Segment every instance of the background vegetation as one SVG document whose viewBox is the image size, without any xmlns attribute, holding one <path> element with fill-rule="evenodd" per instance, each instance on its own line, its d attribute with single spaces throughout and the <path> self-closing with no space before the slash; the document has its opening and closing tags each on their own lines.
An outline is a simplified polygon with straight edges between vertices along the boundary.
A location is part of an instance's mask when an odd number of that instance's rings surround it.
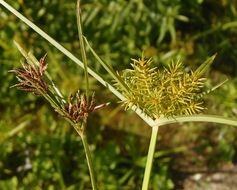
<svg viewBox="0 0 237 190">
<path fill-rule="evenodd" d="M 232 117 L 237 117 L 237 21 L 237 2 L 233 0 L 183 0 L 149 0 L 145 1 L 133 0 L 129 1 L 119 0 L 109 1 L 101 0 L 82 1 L 82 16 L 85 35 L 101 57 L 118 71 L 129 67 L 130 58 L 138 58 L 144 50 L 146 57 L 152 57 L 156 66 L 165 65 L 172 59 L 181 59 L 185 64 L 187 69 L 195 68 L 209 56 L 218 53 L 217 58 L 207 74 L 209 79 L 205 86 L 210 87 L 228 78 L 228 82 L 206 98 L 207 113 L 217 114 Z M 49 64 L 49 71 L 57 84 L 65 95 L 73 93 L 79 88 L 84 88 L 82 70 L 61 54 L 57 50 L 2 7 L 0 7 L 0 157 L 0 189 L 7 190 L 22 189 L 46 189 L 50 190 L 63 189 L 71 190 L 78 189 L 90 189 L 89 177 L 81 142 L 75 133 L 64 120 L 59 117 L 42 98 L 8 88 L 17 82 L 13 75 L 7 71 L 19 67 L 21 56 L 14 45 L 13 40 L 17 41 L 40 58 L 47 52 L 47 60 Z M 143 123 L 133 112 L 124 112 L 117 99 L 107 90 L 91 78 L 90 82 L 93 89 L 96 93 L 98 103 L 111 102 L 110 106 L 94 114 L 89 120 L 89 140 L 93 154 L 100 189 L 104 190 L 121 189 L 140 189 L 149 140 L 150 128 Z M 233 168 L 237 161 L 237 136 L 236 129 L 221 125 L 195 123 L 179 126 L 175 125 L 163 127 L 158 140 L 158 147 L 152 175 L 150 190 L 165 190 L 181 188 L 183 180 L 188 174 L 204 171 L 214 171 Z M 26 0 L 9 0 L 8 2 L 59 42 L 79 57 L 80 55 L 76 24 L 75 1 L 71 0 L 34 1 Z M 89 65 L 102 74 L 109 81 L 109 76 L 93 58 L 89 55 Z"/>
</svg>

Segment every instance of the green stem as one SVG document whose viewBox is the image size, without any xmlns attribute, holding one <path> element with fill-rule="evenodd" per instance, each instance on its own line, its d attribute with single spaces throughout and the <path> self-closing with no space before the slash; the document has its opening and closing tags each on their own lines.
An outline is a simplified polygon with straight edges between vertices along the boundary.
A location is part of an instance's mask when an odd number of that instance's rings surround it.
<svg viewBox="0 0 237 190">
<path fill-rule="evenodd" d="M 85 47 L 83 39 L 83 34 L 81 22 L 80 9 L 80 0 L 77 0 L 77 23 L 79 39 L 81 52 L 82 56 L 82 60 L 84 65 L 84 70 L 86 85 L 86 98 L 88 103 L 89 99 L 89 84 L 88 71 L 87 64 L 88 66 L 87 59 L 85 49 Z"/>
<path fill-rule="evenodd" d="M 158 134 L 159 126 L 157 125 L 158 126 L 153 126 L 152 128 L 152 132 L 150 142 L 148 153 L 146 165 L 145 170 L 143 181 L 142 188 L 142 190 L 147 190 L 149 185 L 150 176 L 153 162 L 153 158 L 155 150 L 157 136 Z"/>
<path fill-rule="evenodd" d="M 91 152 L 90 154 L 89 146 L 87 141 L 86 130 L 85 132 L 86 124 L 84 121 L 80 127 L 79 126 L 74 124 L 73 127 L 81 138 L 82 140 L 83 145 L 86 156 L 88 168 L 89 170 L 91 181 L 92 186 L 92 190 L 97 190 L 96 180 L 95 175 L 94 169 L 92 161 Z"/>
<path fill-rule="evenodd" d="M 96 180 L 95 178 L 95 174 L 93 166 L 92 159 L 88 144 L 87 139 L 87 137 L 85 133 L 82 133 L 81 136 L 82 141 L 84 148 L 86 156 L 88 166 L 91 180 L 92 188 L 93 190 L 97 190 Z"/>
</svg>

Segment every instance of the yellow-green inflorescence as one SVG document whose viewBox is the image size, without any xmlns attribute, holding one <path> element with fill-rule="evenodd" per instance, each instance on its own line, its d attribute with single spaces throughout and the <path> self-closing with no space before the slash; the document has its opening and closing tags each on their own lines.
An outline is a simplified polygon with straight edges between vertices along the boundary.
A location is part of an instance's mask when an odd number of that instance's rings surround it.
<svg viewBox="0 0 237 190">
<path fill-rule="evenodd" d="M 178 61 L 176 62 L 172 62 L 166 67 L 161 70 L 157 69 L 156 67 L 152 67 L 152 60 L 150 59 L 146 60 L 143 58 L 137 60 L 133 59 L 131 65 L 133 69 L 128 69 L 124 70 L 120 76 L 123 79 L 129 90 L 127 92 L 120 87 L 119 88 L 125 96 L 127 98 L 124 102 L 125 108 L 128 109 L 135 105 L 151 117 L 156 119 L 160 117 L 171 117 L 179 115 L 189 115 L 199 113 L 204 109 L 203 104 L 202 98 L 204 94 L 202 90 L 206 79 L 202 77 L 202 75 L 213 60 L 215 56 L 212 56 L 205 62 L 195 71 L 185 72 L 182 62 Z"/>
</svg>

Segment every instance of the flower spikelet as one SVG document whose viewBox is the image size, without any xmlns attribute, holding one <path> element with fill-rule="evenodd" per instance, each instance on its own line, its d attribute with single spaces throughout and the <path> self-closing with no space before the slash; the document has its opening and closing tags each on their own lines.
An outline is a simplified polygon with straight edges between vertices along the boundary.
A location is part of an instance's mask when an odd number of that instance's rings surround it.
<svg viewBox="0 0 237 190">
<path fill-rule="evenodd" d="M 37 95 L 41 95 L 46 94 L 48 90 L 48 86 L 44 79 L 44 74 L 47 68 L 47 64 L 45 60 L 46 56 L 44 56 L 44 57 L 40 59 L 39 64 L 39 66 L 38 66 L 31 64 L 26 63 L 22 63 L 22 66 L 23 68 L 11 70 L 9 72 L 15 73 L 19 83 L 16 84 L 11 87 L 16 87 L 20 90 L 32 92 Z"/>
<path fill-rule="evenodd" d="M 69 99 L 67 104 L 64 107 L 64 113 L 65 113 L 64 117 L 66 117 L 70 120 L 74 122 L 76 124 L 80 123 L 82 121 L 86 121 L 89 114 L 90 113 L 94 111 L 96 109 L 94 97 L 94 94 L 93 94 L 88 102 L 87 102 L 85 94 L 80 94 L 80 93 L 78 90 L 77 93 L 75 95 L 71 95 Z"/>
<path fill-rule="evenodd" d="M 194 72 L 185 72 L 181 61 L 172 62 L 166 67 L 160 70 L 155 67 L 152 67 L 152 63 L 151 59 L 145 60 L 144 58 L 136 60 L 132 58 L 132 64 L 131 62 L 132 69 L 127 69 L 122 72 L 121 77 L 130 90 L 126 91 L 119 87 L 119 90 L 125 95 L 126 99 L 123 103 L 124 103 L 126 109 L 130 109 L 134 104 L 144 112 L 153 118 L 166 117 L 171 117 L 179 115 L 189 115 L 199 113 L 204 109 L 203 105 L 202 96 L 199 94 L 203 94 L 202 89 L 204 87 L 204 83 L 206 79 L 201 77 L 201 75 L 211 62 L 213 61 L 214 57 L 211 57 L 209 61 L 207 61 L 203 64 Z M 120 86 L 117 83 L 116 86 Z"/>
</svg>

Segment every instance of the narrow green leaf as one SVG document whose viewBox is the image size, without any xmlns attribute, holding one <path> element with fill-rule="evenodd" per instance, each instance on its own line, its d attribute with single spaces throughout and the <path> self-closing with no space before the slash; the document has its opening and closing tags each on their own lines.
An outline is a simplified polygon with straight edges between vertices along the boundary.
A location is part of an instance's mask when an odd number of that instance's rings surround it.
<svg viewBox="0 0 237 190">
<path fill-rule="evenodd" d="M 198 114 L 200 115 L 183 116 L 179 116 L 171 118 L 159 118 L 159 119 L 155 121 L 153 126 L 159 125 L 160 126 L 174 123 L 193 122 L 204 122 L 217 123 L 226 125 L 230 125 L 236 127 L 237 127 L 237 119 L 231 118 L 227 118 L 222 116 L 212 115 L 206 115 Z"/>
<path fill-rule="evenodd" d="M 160 43 L 164 38 L 167 31 L 167 19 L 165 16 L 162 20 L 159 33 L 158 43 Z"/>
<path fill-rule="evenodd" d="M 89 100 L 89 83 L 88 70 L 88 66 L 87 66 L 88 64 L 87 57 L 86 55 L 84 42 L 83 38 L 83 34 L 81 21 L 80 10 L 80 0 L 77 0 L 77 12 L 76 10 L 77 16 L 77 23 L 79 39 L 80 44 L 80 48 L 82 56 L 82 59 L 84 67 L 84 72 L 86 84 L 86 97 L 88 103 Z"/>
<path fill-rule="evenodd" d="M 214 54 L 214 55 L 210 57 L 202 64 L 197 68 L 193 74 L 193 76 L 196 76 L 198 78 L 204 74 L 205 71 L 206 73 L 206 71 L 210 65 L 211 65 L 215 58 L 217 54 Z"/>
<path fill-rule="evenodd" d="M 124 83 L 123 79 L 115 72 L 111 66 L 103 61 L 97 54 L 91 46 L 85 37 L 84 38 L 84 39 L 90 50 L 96 59 L 104 68 L 111 76 L 127 93 L 129 90 L 128 86 Z"/>
</svg>

